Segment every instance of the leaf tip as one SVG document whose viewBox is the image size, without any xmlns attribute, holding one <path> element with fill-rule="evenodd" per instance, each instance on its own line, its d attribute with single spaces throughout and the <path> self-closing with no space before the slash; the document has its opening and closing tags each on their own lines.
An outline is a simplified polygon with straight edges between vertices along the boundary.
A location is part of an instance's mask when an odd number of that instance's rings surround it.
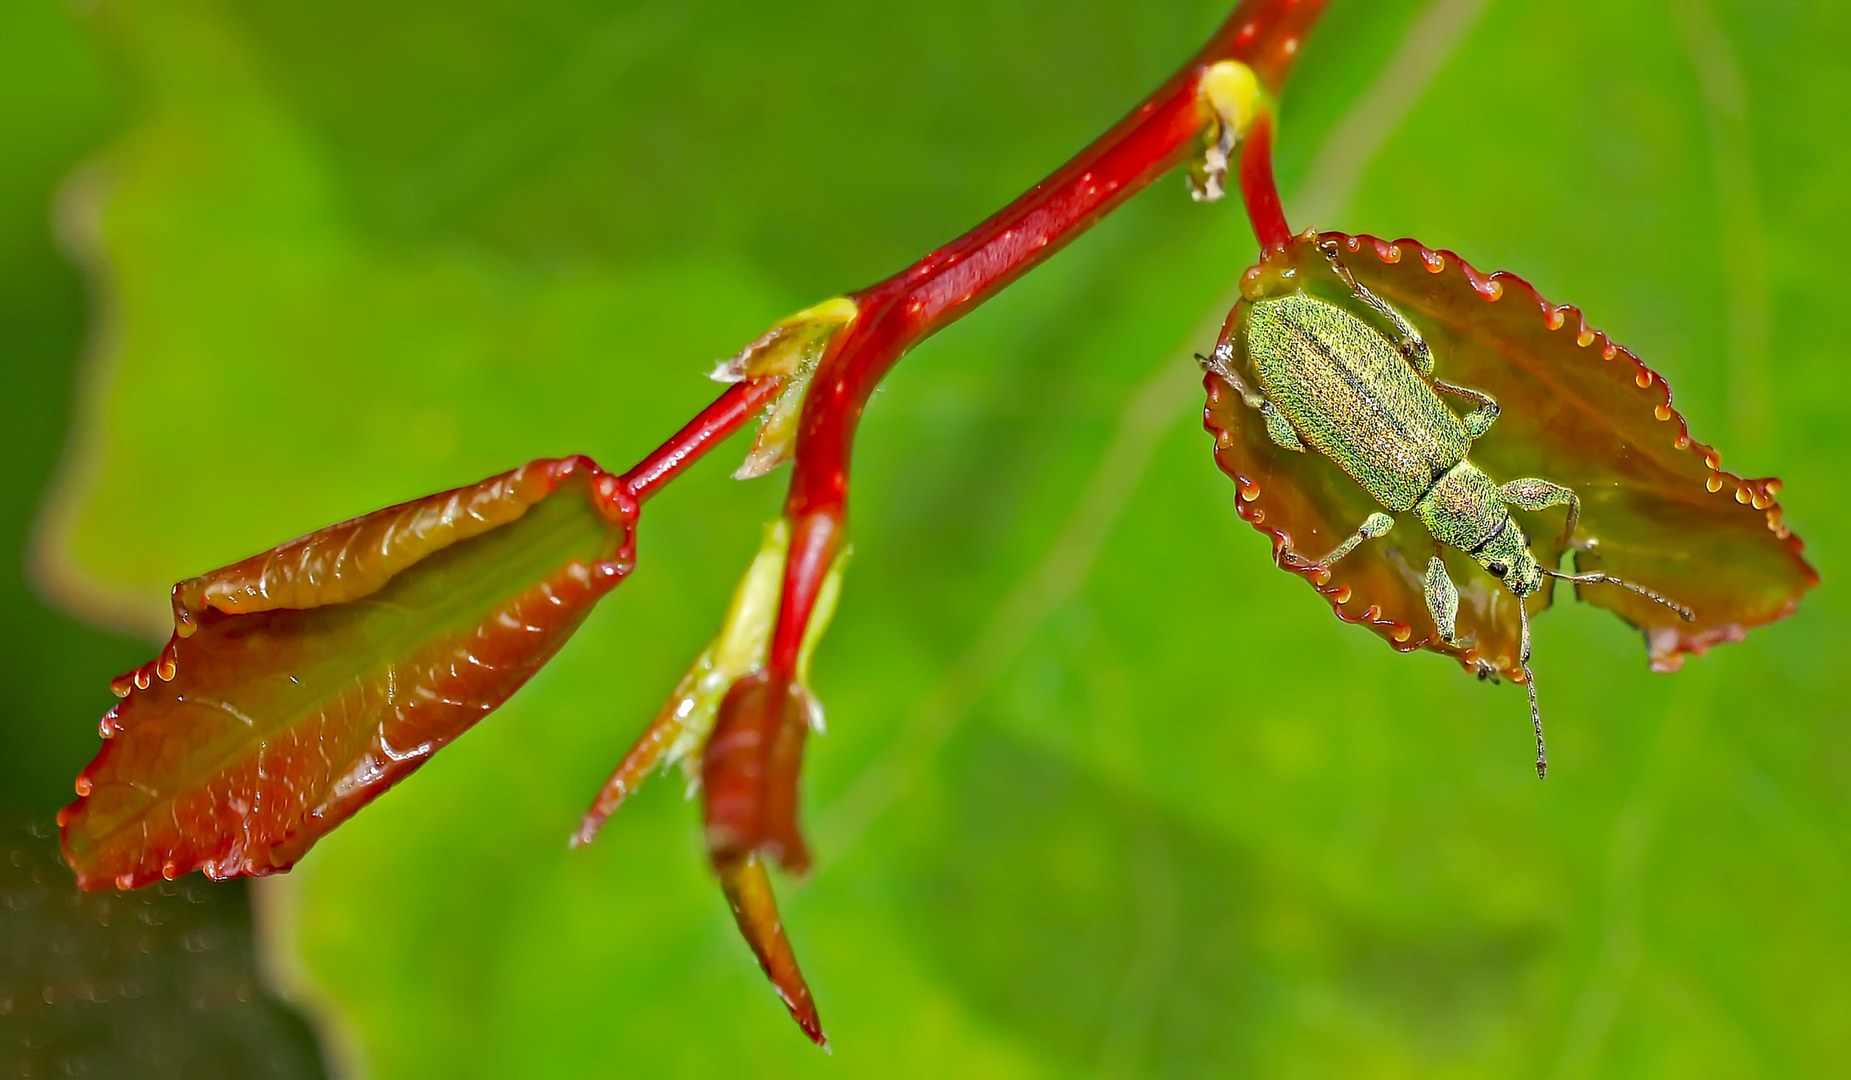
<svg viewBox="0 0 1851 1080">
<path fill-rule="evenodd" d="M 783 928 L 764 862 L 757 854 L 716 855 L 713 860 L 726 898 L 739 929 L 793 1020 L 813 1043 L 826 1052 L 832 1052 L 811 994 Z"/>
</svg>

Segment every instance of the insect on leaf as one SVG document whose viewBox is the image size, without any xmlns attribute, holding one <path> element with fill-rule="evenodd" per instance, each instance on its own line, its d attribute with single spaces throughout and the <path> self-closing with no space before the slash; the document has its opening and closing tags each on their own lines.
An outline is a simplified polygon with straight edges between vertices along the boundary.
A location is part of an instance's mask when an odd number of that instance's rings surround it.
<svg viewBox="0 0 1851 1080">
<path fill-rule="evenodd" d="M 538 461 L 477 484 L 378 511 L 313 533 L 260 555 L 174 587 L 175 634 L 159 658 L 116 682 L 123 699 L 101 722 L 106 743 L 76 782 L 80 797 L 60 814 L 66 856 L 85 888 L 131 888 L 198 868 L 215 879 L 287 869 L 316 841 L 507 699 L 559 649 L 596 602 L 632 567 L 635 505 L 619 482 L 586 457 Z"/>
<path fill-rule="evenodd" d="M 1654 669 L 1674 670 L 1683 657 L 1788 614 L 1818 578 L 1782 519 L 1776 480 L 1746 480 L 1721 470 L 1716 451 L 1693 440 L 1661 377 L 1584 321 L 1578 308 L 1549 304 L 1525 281 L 1509 273 L 1480 274 L 1452 252 L 1430 250 L 1413 241 L 1310 232 L 1271 252 L 1242 279 L 1245 299 L 1298 288 L 1345 307 L 1357 303 L 1324 252 L 1331 249 L 1355 280 L 1410 319 L 1432 348 L 1435 378 L 1488 394 L 1502 404 L 1501 416 L 1471 447 L 1470 459 L 1501 483 L 1534 476 L 1573 488 L 1583 501 L 1571 556 L 1575 571 L 1604 571 L 1673 598 L 1695 612 L 1691 622 L 1644 597 L 1608 584 L 1576 585 L 1582 600 L 1610 609 L 1644 632 Z M 1516 597 L 1459 551 L 1441 553 L 1460 594 L 1456 644 L 1440 639 L 1422 593 L 1423 573 L 1436 546 L 1412 514 L 1404 514 L 1387 537 L 1366 542 L 1329 569 L 1313 564 L 1381 507 L 1334 463 L 1314 452 L 1295 453 L 1277 446 L 1231 382 L 1210 369 L 1205 425 L 1216 438 L 1216 461 L 1237 483 L 1239 513 L 1272 539 L 1280 566 L 1311 581 L 1344 621 L 1364 623 L 1401 651 L 1426 648 L 1456 656 L 1470 670 L 1516 676 L 1519 629 Z M 1565 552 L 1566 511 L 1514 512 L 1541 564 L 1554 568 Z M 1245 362 L 1236 331 L 1238 303 L 1222 336 L 1237 366 Z M 1548 606 L 1547 585 L 1532 611 Z"/>
</svg>

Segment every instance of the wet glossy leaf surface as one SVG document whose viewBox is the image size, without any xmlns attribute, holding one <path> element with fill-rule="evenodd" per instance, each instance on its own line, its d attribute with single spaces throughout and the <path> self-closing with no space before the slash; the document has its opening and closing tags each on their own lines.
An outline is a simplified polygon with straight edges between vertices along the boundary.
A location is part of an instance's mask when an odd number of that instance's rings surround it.
<svg viewBox="0 0 1851 1080">
<path fill-rule="evenodd" d="M 1495 424 L 1471 446 L 1469 459 L 1501 483 L 1532 476 L 1570 487 L 1582 498 L 1570 571 L 1602 571 L 1645 586 L 1694 610 L 1694 622 L 1631 592 L 1606 584 L 1576 586 L 1582 600 L 1614 611 L 1643 632 L 1654 668 L 1675 670 L 1683 656 L 1789 614 L 1817 579 L 1774 499 L 1777 481 L 1745 480 L 1720 470 L 1720 455 L 1692 438 L 1661 377 L 1586 321 L 1576 307 L 1550 304 L 1515 274 L 1479 272 L 1451 251 L 1432 251 L 1413 241 L 1329 233 L 1297 239 L 1250 270 L 1242 284 L 1248 301 L 1300 289 L 1334 304 L 1356 304 L 1322 249 L 1329 244 L 1356 281 L 1409 317 L 1433 350 L 1435 379 L 1489 394 L 1503 409 Z M 1216 438 L 1218 463 L 1235 479 L 1240 514 L 1272 538 L 1279 563 L 1315 585 L 1345 621 L 1365 623 L 1399 649 L 1429 648 L 1458 657 L 1468 670 L 1515 676 L 1520 628 L 1515 597 L 1459 551 L 1444 551 L 1449 574 L 1461 589 L 1457 645 L 1440 639 L 1422 593 L 1422 576 L 1436 546 L 1411 513 L 1386 537 L 1366 543 L 1328 569 L 1317 562 L 1381 506 L 1322 455 L 1282 450 L 1228 380 L 1209 372 L 1206 424 Z M 1542 565 L 1557 567 L 1565 550 L 1566 507 L 1552 511 L 1515 513 Z M 1253 384 L 1235 314 L 1223 336 L 1233 350 L 1235 370 Z"/>
<path fill-rule="evenodd" d="M 158 659 L 119 680 L 124 700 L 101 722 L 106 744 L 76 782 L 80 798 L 60 815 L 67 857 L 86 888 L 132 888 L 199 869 L 214 878 L 267 874 L 291 867 L 316 840 L 415 769 L 510 696 L 560 648 L 592 608 L 631 568 L 633 508 L 611 504 L 616 480 L 581 458 L 532 463 L 510 473 L 338 524 L 174 588 L 176 634 Z"/>
<path fill-rule="evenodd" d="M 1232 206 L 1199 207 L 1168 180 L 904 363 L 870 408 L 855 463 L 854 564 L 814 675 L 830 732 L 805 746 L 804 814 L 816 870 L 775 887 L 835 1049 L 828 1061 L 794 1032 L 713 886 L 696 808 L 659 776 L 583 851 L 565 845 L 596 789 L 705 643 L 777 506 L 780 479 L 734 484 L 735 443 L 648 506 L 636 572 L 503 710 L 254 891 L 288 899 L 274 939 L 334 1007 L 334 1032 L 377 1077 L 685 1075 L 1127 1075 L 1564 1076 L 1835 1075 L 1851 1070 L 1847 767 L 1844 574 L 1851 525 L 1841 278 L 1818 254 L 1851 246 L 1851 148 L 1819 134 L 1847 128 L 1842 5 L 1490 3 L 1345 198 L 1309 206 L 1328 132 L 1381 73 L 1424 2 L 1336 0 L 1285 107 L 1280 168 L 1294 224 L 1422 237 L 1574 300 L 1669 377 L 1694 428 L 1734 465 L 1782 474 L 1789 520 L 1828 582 L 1797 613 L 1661 678 L 1639 663 L 1638 634 L 1603 611 L 1564 602 L 1536 624 L 1556 765 L 1543 785 L 1530 773 L 1520 691 L 1477 684 L 1440 656 L 1400 655 L 1334 620 L 1235 513 L 1230 482 L 1204 454 L 1198 369 L 1254 249 Z M 109 311 L 60 504 L 76 511 L 46 518 L 91 614 L 127 611 L 165 639 L 170 584 L 366 508 L 472 481 L 538 455 L 582 451 L 626 465 L 713 395 L 704 373 L 782 315 L 886 274 L 1011 198 L 1149 89 L 1220 17 L 1220 4 L 633 5 L 553 1 L 453 8 L 440 24 L 423 4 L 117 3 L 82 24 L 142 106 L 109 150 L 100 210 Z M 1758 180 L 1764 274 L 1746 273 L 1715 165 L 1712 119 L 1745 116 L 1744 162 Z M 1745 113 L 1709 108 L 1676 18 L 1688 6 L 1713 10 L 1743 78 Z M 94 744 L 98 705 L 53 709 L 36 698 L 6 719 Z M 8 642 L 17 669 L 47 662 L 30 622 Z M 1763 298 L 1765 352 L 1735 335 Z"/>
</svg>

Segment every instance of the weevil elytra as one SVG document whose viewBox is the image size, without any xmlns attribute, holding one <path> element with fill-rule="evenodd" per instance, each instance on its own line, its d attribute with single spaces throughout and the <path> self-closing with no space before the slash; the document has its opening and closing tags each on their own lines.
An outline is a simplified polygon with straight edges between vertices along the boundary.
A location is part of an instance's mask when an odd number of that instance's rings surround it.
<svg viewBox="0 0 1851 1080">
<path fill-rule="evenodd" d="M 1510 511 L 1567 507 L 1563 543 L 1574 549 L 1580 506 L 1575 490 L 1532 476 L 1499 484 L 1469 460 L 1471 445 L 1496 422 L 1501 408 L 1489 395 L 1436 378 L 1433 350 L 1403 314 L 1359 283 L 1344 265 L 1335 241 L 1318 245 L 1332 271 L 1349 293 L 1342 304 L 1295 285 L 1243 301 L 1234 334 L 1223 339 L 1208 362 L 1258 414 L 1271 441 L 1291 452 L 1314 451 L 1339 467 L 1382 507 L 1318 562 L 1328 568 L 1364 542 L 1388 534 L 1398 514 L 1413 513 L 1436 543 L 1424 579 L 1424 599 L 1441 638 L 1453 642 L 1460 597 L 1438 554 L 1441 545 L 1461 550 L 1517 597 L 1521 636 L 1518 661 L 1527 685 L 1539 776 L 1546 775 L 1547 759 L 1535 684 L 1529 668 L 1528 600 L 1550 576 L 1584 585 L 1607 584 L 1637 592 L 1692 620 L 1691 610 L 1637 584 L 1602 573 L 1571 573 L 1542 565 L 1532 553 L 1529 539 Z M 1465 403 L 1470 409 L 1461 417 L 1441 400 L 1442 394 Z"/>
</svg>

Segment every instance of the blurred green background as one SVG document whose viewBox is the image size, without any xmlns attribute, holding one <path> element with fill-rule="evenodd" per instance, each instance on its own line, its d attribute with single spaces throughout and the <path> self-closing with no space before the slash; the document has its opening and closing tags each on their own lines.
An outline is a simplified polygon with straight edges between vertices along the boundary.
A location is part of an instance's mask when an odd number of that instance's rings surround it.
<svg viewBox="0 0 1851 1080">
<path fill-rule="evenodd" d="M 107 678 L 152 654 L 171 582 L 352 514 L 569 451 L 625 466 L 712 395 L 701 373 L 784 313 L 888 274 L 1004 203 L 1117 118 L 1195 48 L 1225 13 L 1216 1 L 852 3 L 327 0 L 13 0 L 0 6 L 1 632 L 9 687 L 0 711 L 0 813 L 21 842 L 0 885 L 0 1075 L 41 1075 L 86 1060 L 92 1075 L 608 1076 L 624 1074 L 1478 1076 L 1830 1076 L 1851 1074 L 1851 764 L 1842 572 L 1851 522 L 1842 257 L 1851 240 L 1851 12 L 1834 0 L 1334 0 L 1287 93 L 1279 168 L 1293 223 L 1409 236 L 1527 276 L 1664 371 L 1694 431 L 1740 473 L 1785 477 L 1787 517 L 1828 582 L 1791 619 L 1655 677 L 1633 632 L 1601 611 L 1563 606 L 1536 625 L 1554 769 L 1535 782 L 1521 691 L 1478 684 L 1440 656 L 1398 656 L 1274 568 L 1211 459 L 1190 352 L 1206 348 L 1254 243 L 1235 205 L 1195 206 L 1171 177 L 900 367 L 870 407 L 855 463 L 854 566 L 815 676 L 832 724 L 809 754 L 805 809 L 821 868 L 781 896 L 836 1051 L 825 1059 L 795 1032 L 730 925 L 676 777 L 645 790 L 586 852 L 564 843 L 601 780 L 713 628 L 783 484 L 730 482 L 733 446 L 650 505 L 637 573 L 519 697 L 280 877 L 251 889 L 186 882 L 148 903 L 212 911 L 210 928 L 140 950 L 179 973 L 100 995 L 124 909 L 64 892 L 43 828 L 94 748 Z M 257 1011 L 243 1043 L 209 1042 L 227 1007 Z M 110 1071 L 161 1039 L 211 1051 Z M 239 993 L 202 995 L 206 962 L 225 964 Z M 313 1021 L 262 994 L 258 973 Z"/>
</svg>

